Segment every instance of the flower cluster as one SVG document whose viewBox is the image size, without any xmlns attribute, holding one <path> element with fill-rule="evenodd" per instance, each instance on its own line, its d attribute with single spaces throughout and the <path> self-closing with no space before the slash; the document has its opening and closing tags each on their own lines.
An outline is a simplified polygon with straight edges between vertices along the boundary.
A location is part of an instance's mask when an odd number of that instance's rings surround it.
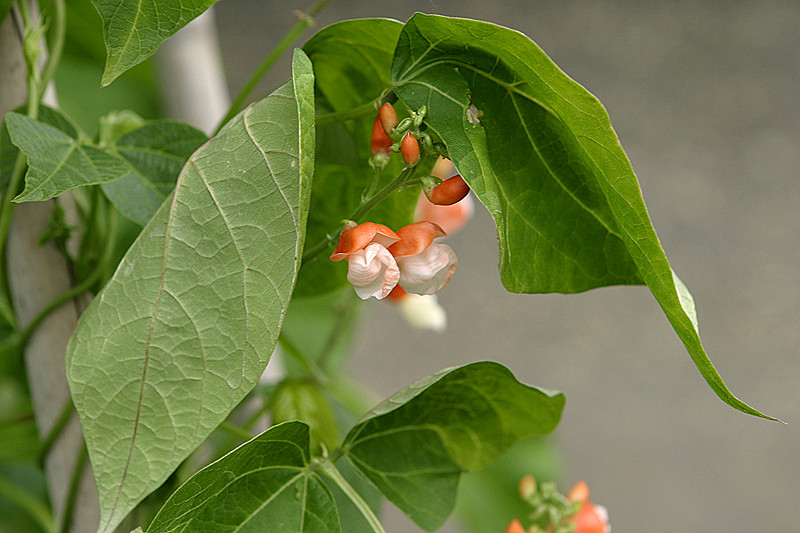
<svg viewBox="0 0 800 533">
<path fill-rule="evenodd" d="M 507 533 L 610 533 L 608 514 L 605 508 L 590 502 L 588 485 L 583 481 L 578 482 L 571 488 L 566 497 L 560 494 L 552 483 L 543 483 L 540 487 L 531 476 L 524 476 L 518 485 L 521 498 L 532 508 L 530 515 L 531 524 L 526 530 L 519 520 L 514 520 L 505 528 Z"/>
<path fill-rule="evenodd" d="M 348 280 L 355 288 L 357 295 L 363 299 L 374 298 L 383 299 L 399 284 L 406 292 L 423 295 L 437 293 L 451 280 L 457 265 L 457 258 L 454 251 L 447 245 L 433 242 L 435 238 L 446 235 L 437 224 L 426 221 L 422 221 L 402 227 L 396 232 L 383 225 L 369 222 L 356 225 L 352 224 L 345 228 L 331 257 L 333 261 L 348 260 Z"/>
</svg>

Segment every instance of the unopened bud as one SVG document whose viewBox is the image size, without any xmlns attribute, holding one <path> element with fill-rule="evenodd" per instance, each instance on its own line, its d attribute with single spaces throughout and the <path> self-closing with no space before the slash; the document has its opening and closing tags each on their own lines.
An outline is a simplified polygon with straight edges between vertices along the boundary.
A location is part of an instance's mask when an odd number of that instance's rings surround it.
<svg viewBox="0 0 800 533">
<path fill-rule="evenodd" d="M 420 156 L 420 151 L 417 139 L 408 131 L 401 142 L 401 154 L 407 166 L 413 166 L 418 163 Z"/>
<path fill-rule="evenodd" d="M 392 129 L 398 125 L 398 118 L 395 110 L 391 103 L 385 102 L 379 111 L 379 118 L 385 133 L 389 136 L 392 132 Z"/>
<path fill-rule="evenodd" d="M 439 184 L 429 191 L 425 189 L 426 195 L 431 202 L 436 205 L 451 205 L 460 201 L 469 194 L 470 188 L 460 175 L 455 175 Z"/>
<path fill-rule="evenodd" d="M 523 500 L 528 501 L 536 494 L 537 490 L 537 485 L 535 479 L 530 475 L 525 475 L 520 481 L 518 485 L 518 491 L 520 496 Z"/>
<path fill-rule="evenodd" d="M 507 527 L 504 533 L 525 533 L 525 530 L 519 520 L 514 519 Z"/>
<path fill-rule="evenodd" d="M 387 136 L 381 124 L 379 115 L 375 119 L 373 126 L 373 130 L 371 140 L 371 150 L 373 155 L 379 152 L 383 152 L 387 157 L 390 155 L 389 150 L 393 143 L 392 139 Z"/>
</svg>

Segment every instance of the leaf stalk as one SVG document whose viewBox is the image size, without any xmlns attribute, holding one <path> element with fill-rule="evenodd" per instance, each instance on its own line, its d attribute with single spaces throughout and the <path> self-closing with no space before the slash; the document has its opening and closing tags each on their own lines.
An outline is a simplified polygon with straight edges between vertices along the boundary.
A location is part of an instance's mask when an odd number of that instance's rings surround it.
<svg viewBox="0 0 800 533">
<path fill-rule="evenodd" d="M 367 521 L 373 532 L 378 533 L 386 533 L 382 525 L 377 517 L 369 506 L 363 499 L 359 493 L 350 485 L 331 461 L 326 458 L 321 458 L 316 463 L 323 474 L 336 484 L 339 489 L 348 497 Z"/>
<path fill-rule="evenodd" d="M 331 0 L 320 0 L 306 13 L 296 11 L 298 21 L 267 56 L 251 76 L 249 80 L 232 101 L 228 111 L 215 130 L 213 136 L 217 135 L 224 125 L 232 119 L 243 107 L 249 96 L 258 84 L 275 63 L 307 28 L 313 26 L 315 22 L 313 17 L 318 14 Z"/>
</svg>

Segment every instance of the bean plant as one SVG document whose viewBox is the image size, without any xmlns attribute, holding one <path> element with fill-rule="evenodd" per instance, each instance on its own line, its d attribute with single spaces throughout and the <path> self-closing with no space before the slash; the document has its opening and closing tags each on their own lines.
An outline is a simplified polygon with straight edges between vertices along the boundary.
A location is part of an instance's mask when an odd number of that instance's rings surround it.
<svg viewBox="0 0 800 533">
<path fill-rule="evenodd" d="M 527 35 L 488 22 L 417 13 L 405 22 L 386 19 L 346 20 L 321 29 L 298 48 L 288 46 L 311 20 L 305 16 L 270 55 L 211 135 L 174 119 L 145 120 L 124 110 L 104 117 L 96 134 L 88 135 L 69 115 L 42 100 L 59 65 L 68 13 L 64 1 L 0 1 L 0 20 L 13 27 L 24 55 L 26 103 L 4 114 L 0 151 L 0 313 L 4 383 L 19 383 L 18 408 L 2 415 L 15 433 L 16 458 L 44 459 L 73 412 L 77 412 L 85 444 L 78 452 L 91 466 L 99 503 L 97 531 L 224 531 L 381 532 L 380 500 L 389 500 L 425 531 L 437 531 L 452 512 L 462 474 L 492 465 L 518 440 L 556 429 L 566 400 L 563 393 L 522 383 L 501 363 L 486 361 L 442 370 L 371 406 L 346 369 L 359 307 L 366 298 L 395 300 L 420 327 L 443 328 L 435 296 L 457 272 L 457 251 L 445 237 L 457 229 L 434 213 L 438 207 L 465 222 L 470 201 L 487 210 L 497 227 L 499 279 L 513 293 L 576 293 L 611 285 L 647 285 L 708 385 L 723 402 L 744 413 L 771 419 L 731 394 L 701 345 L 692 296 L 669 264 L 647 212 L 637 178 L 600 101 L 561 70 Z M 212 6 L 214 0 L 91 0 L 100 17 L 107 56 L 100 84 L 106 86 L 153 54 L 166 39 Z M 42 242 L 57 248 L 71 271 L 73 287 L 23 322 L 5 260 L 13 211 L 31 201 L 54 205 Z M 70 397 L 44 435 L 31 419 L 25 359 L 29 342 L 53 311 L 75 298 L 88 303 L 63 353 Z M 587 503 L 588 488 L 581 486 L 565 498 L 551 485 L 526 476 L 518 489 L 532 513 L 509 525 L 511 531 L 594 531 L 575 518 Z M 69 531 L 84 460 L 79 460 L 65 502 L 57 511 L 5 477 L 0 488 L 45 531 Z M 265 98 L 251 101 L 252 88 L 283 49 L 291 56 L 291 78 Z M 284 363 L 276 382 L 261 379 L 277 349 Z M 72 219 L 61 205 L 75 204 Z"/>
</svg>

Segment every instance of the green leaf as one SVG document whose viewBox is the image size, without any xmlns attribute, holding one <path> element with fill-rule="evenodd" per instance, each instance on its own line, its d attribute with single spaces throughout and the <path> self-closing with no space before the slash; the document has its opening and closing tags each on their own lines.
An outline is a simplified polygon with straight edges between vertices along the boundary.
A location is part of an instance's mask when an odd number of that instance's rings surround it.
<svg viewBox="0 0 800 533">
<path fill-rule="evenodd" d="M 25 178 L 25 188 L 13 201 L 17 202 L 46 200 L 64 192 L 81 186 L 100 183 L 117 179 L 129 172 L 127 163 L 114 154 L 93 145 L 84 138 L 76 138 L 58 128 L 17 113 L 7 113 L 6 122 L 11 140 L 28 158 L 29 168 Z"/>
<path fill-rule="evenodd" d="M 107 52 L 106 65 L 102 80 L 102 85 L 108 85 L 124 72 L 153 54 L 161 43 L 214 4 L 217 0 L 188 0 L 164 2 L 156 0 L 92 0 L 103 21 L 103 34 Z"/>
<path fill-rule="evenodd" d="M 678 285 L 652 225 L 635 175 L 603 107 L 597 99 L 560 70 L 535 43 L 521 33 L 484 22 L 418 14 L 408 21 L 399 39 L 392 71 L 394 90 L 409 107 L 428 106 L 427 125 L 445 141 L 456 167 L 495 219 L 500 247 L 500 274 L 505 287 L 512 292 L 576 292 L 612 284 L 647 284 L 675 329 L 704 378 L 722 400 L 745 413 L 770 418 L 740 401 L 730 392 L 703 350 L 686 288 Z"/>
<path fill-rule="evenodd" d="M 4 119 L 2 129 L 0 132 L 0 191 L 5 191 L 14 168 L 19 149 L 12 143 L 8 129 L 7 123 Z M 52 108 L 43 105 L 39 107 L 38 121 L 53 127 L 72 138 L 77 138 L 84 135 L 74 123 L 67 116 Z M 25 106 L 21 106 L 13 111 L 21 114 L 25 112 Z"/>
<path fill-rule="evenodd" d="M 557 444 L 549 437 L 533 436 L 521 440 L 496 462 L 487 468 L 474 471 L 463 476 L 459 485 L 458 497 L 454 515 L 467 533 L 491 533 L 502 532 L 513 519 L 523 517 L 530 513 L 531 509 L 519 496 L 517 487 L 522 475 L 530 474 L 539 482 L 557 479 L 563 470 Z"/>
<path fill-rule="evenodd" d="M 310 429 L 311 449 L 316 454 L 320 454 L 321 444 L 328 450 L 332 450 L 339 444 L 340 434 L 331 408 L 319 384 L 305 380 L 296 380 L 288 379 L 281 383 L 270 399 L 270 408 L 273 424 L 296 420 L 306 423 Z"/>
<path fill-rule="evenodd" d="M 194 475 L 172 495 L 159 512 L 148 529 L 148 533 L 189 532 L 209 533 L 234 531 L 332 533 L 340 532 L 337 510 L 330 491 L 322 479 L 310 469 L 309 427 L 299 422 L 288 422 L 273 427 Z"/>
<path fill-rule="evenodd" d="M 100 496 L 101 531 L 112 531 L 139 501 L 161 484 L 251 390 L 264 369 L 277 340 L 299 266 L 313 165 L 314 115 L 312 104 L 313 76 L 308 59 L 299 51 L 294 58 L 294 80 L 262 101 L 247 108 L 192 157 L 182 171 L 172 196 L 165 202 L 126 254 L 111 280 L 85 312 L 67 348 L 67 373 L 73 399 L 81 420 Z"/>
<path fill-rule="evenodd" d="M 130 165 L 131 171 L 119 180 L 101 184 L 102 190 L 122 214 L 142 226 L 146 224 L 173 189 L 179 173 L 191 154 L 208 139 L 203 132 L 182 122 L 169 120 L 152 121 L 124 135 L 115 142 L 115 149 Z"/>
<path fill-rule="evenodd" d="M 317 85 L 317 108 L 320 113 L 348 111 L 378 99 L 390 86 L 390 71 L 392 56 L 402 23 L 385 19 L 365 19 L 339 22 L 321 30 L 303 46 L 313 64 Z M 318 125 L 317 163 L 308 226 L 308 249 L 340 229 L 342 220 L 348 218 L 359 205 L 362 195 L 372 182 L 374 172 L 367 162 L 371 155 L 370 144 L 373 122 L 378 113 L 376 109 L 362 117 L 342 123 Z M 302 296 L 318 295 L 347 285 L 346 277 L 347 265 L 329 261 L 332 248 L 302 266 L 296 294 Z M 413 188 L 393 195 L 370 211 L 364 219 L 379 222 L 395 229 L 412 222 L 413 211 L 419 192 Z M 380 187 L 397 177 L 404 165 L 398 154 L 380 176 Z"/>
<path fill-rule="evenodd" d="M 528 435 L 550 433 L 558 423 L 564 403 L 563 395 L 521 384 L 503 365 L 491 362 L 479 362 L 455 369 L 444 370 L 409 387 L 381 404 L 350 431 L 343 446 L 345 454 L 359 471 L 369 479 L 384 495 L 424 529 L 433 531 L 442 525 L 454 507 L 458 482 L 462 471 L 482 468 L 494 462 L 516 441 Z"/>
</svg>

